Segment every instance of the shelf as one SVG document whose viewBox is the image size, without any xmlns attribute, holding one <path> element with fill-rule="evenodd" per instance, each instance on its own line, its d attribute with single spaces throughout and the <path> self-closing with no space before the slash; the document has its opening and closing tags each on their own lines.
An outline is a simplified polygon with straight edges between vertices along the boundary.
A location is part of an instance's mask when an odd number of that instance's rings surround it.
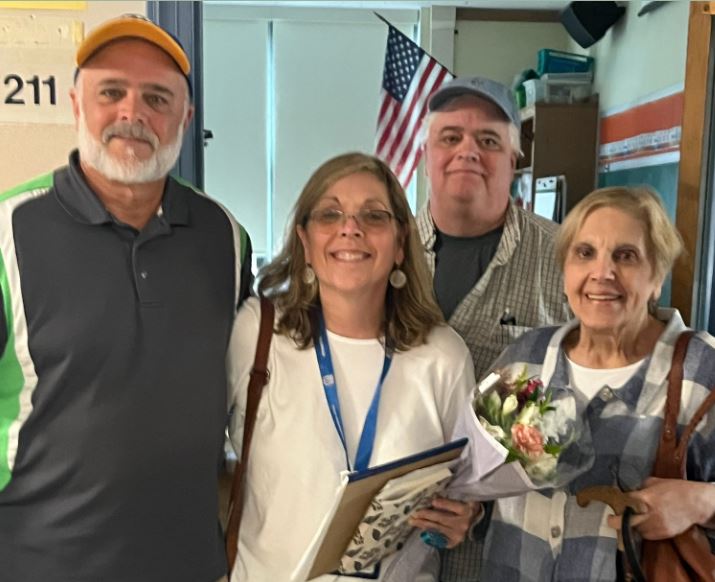
<svg viewBox="0 0 715 582">
<path fill-rule="evenodd" d="M 580 108 L 590 108 L 598 106 L 598 94 L 592 94 L 587 101 L 582 101 L 570 103 L 557 103 L 539 102 L 520 109 L 520 118 L 522 122 L 533 118 L 536 114 L 536 109 Z"/>
<path fill-rule="evenodd" d="M 533 201 L 536 180 L 544 177 L 564 175 L 566 179 L 565 211 L 570 210 L 578 201 L 595 188 L 598 129 L 598 98 L 595 94 L 589 101 L 571 104 L 559 103 L 538 103 L 522 109 L 520 115 L 522 120 L 521 131 L 521 145 L 524 155 L 517 160 L 515 175 L 524 182 L 527 190 L 524 194 L 525 202 L 529 203 Z"/>
</svg>

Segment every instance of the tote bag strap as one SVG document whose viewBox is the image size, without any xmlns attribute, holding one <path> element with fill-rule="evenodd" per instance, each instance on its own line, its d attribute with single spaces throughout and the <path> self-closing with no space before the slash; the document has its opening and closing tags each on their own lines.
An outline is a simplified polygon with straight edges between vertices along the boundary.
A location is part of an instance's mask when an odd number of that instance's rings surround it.
<svg viewBox="0 0 715 582">
<path fill-rule="evenodd" d="M 269 372 L 267 367 L 268 357 L 274 324 L 274 307 L 271 301 L 261 296 L 260 300 L 261 310 L 260 326 L 254 363 L 250 376 L 248 388 L 240 464 L 235 468 L 230 495 L 225 542 L 229 576 L 233 568 L 236 558 L 238 546 L 238 538 L 243 509 L 243 491 L 245 475 L 256 417 L 262 391 L 269 378 Z"/>
<path fill-rule="evenodd" d="M 685 473 L 687 457 L 687 447 L 693 432 L 702 419 L 715 404 L 715 390 L 711 390 L 707 397 L 698 408 L 678 439 L 677 434 L 677 420 L 680 409 L 682 389 L 683 371 L 683 364 L 689 341 L 696 334 L 692 331 L 686 331 L 681 334 L 676 343 L 669 379 L 668 395 L 666 402 L 664 421 L 659 448 L 654 469 L 652 476 L 670 478 L 685 478 Z"/>
<path fill-rule="evenodd" d="M 683 372 L 683 365 L 689 342 L 693 335 L 694 331 L 684 331 L 678 338 L 675 345 L 671 367 L 668 379 L 668 389 L 665 407 L 663 425 L 653 471 L 653 476 L 665 478 L 683 478 L 684 459 L 676 459 L 676 452 L 678 448 L 677 433 L 677 422 L 681 404 Z M 687 440 L 684 444 L 687 448 Z"/>
<path fill-rule="evenodd" d="M 668 391 L 665 408 L 663 427 L 653 471 L 655 477 L 684 479 L 686 475 L 687 447 L 693 432 L 705 415 L 715 404 L 715 390 L 711 390 L 708 396 L 700 405 L 678 439 L 677 434 L 677 420 L 680 409 L 682 392 L 683 364 L 690 339 L 696 334 L 692 331 L 685 331 L 679 337 L 675 346 L 669 379 Z M 631 510 L 627 510 L 623 517 L 622 529 L 626 560 L 634 580 L 639 582 L 646 580 L 636 554 L 630 524 Z"/>
</svg>

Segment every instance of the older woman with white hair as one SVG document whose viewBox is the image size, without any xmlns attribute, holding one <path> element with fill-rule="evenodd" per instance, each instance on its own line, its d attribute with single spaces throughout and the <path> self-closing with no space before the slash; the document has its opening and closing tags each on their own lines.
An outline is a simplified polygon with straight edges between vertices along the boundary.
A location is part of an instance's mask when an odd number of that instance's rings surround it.
<svg viewBox="0 0 715 582">
<path fill-rule="evenodd" d="M 590 425 L 595 455 L 594 466 L 564 489 L 536 492 L 496 501 L 486 540 L 480 579 L 487 581 L 609 581 L 617 579 L 617 529 L 621 524 L 607 505 L 599 501 L 580 508 L 575 493 L 591 485 L 617 486 L 630 491 L 641 513 L 631 521 L 644 540 L 671 538 L 696 524 L 712 535 L 715 517 L 715 415 L 711 411 L 697 427 L 687 449 L 687 480 L 651 478 L 662 428 L 674 344 L 686 327 L 678 311 L 656 307 L 663 283 L 682 247 L 681 239 L 668 218 L 657 195 L 646 188 L 609 188 L 595 191 L 575 206 L 563 222 L 556 244 L 563 272 L 565 293 L 576 318 L 562 327 L 545 327 L 526 334 L 504 352 L 494 367 L 541 377 L 547 386 L 571 388 L 578 396 Z M 715 339 L 705 332 L 699 332 L 690 339 L 683 365 L 683 384 L 678 425 L 681 432 L 715 384 Z"/>
</svg>

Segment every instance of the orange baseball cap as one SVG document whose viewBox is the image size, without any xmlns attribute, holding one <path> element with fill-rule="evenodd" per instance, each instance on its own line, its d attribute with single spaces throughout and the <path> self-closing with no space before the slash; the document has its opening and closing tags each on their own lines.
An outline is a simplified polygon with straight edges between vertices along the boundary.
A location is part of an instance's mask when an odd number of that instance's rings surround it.
<svg viewBox="0 0 715 582">
<path fill-rule="evenodd" d="M 191 69 L 189 58 L 178 40 L 169 33 L 144 16 L 135 14 L 125 14 L 105 22 L 90 31 L 78 48 L 76 55 L 76 63 L 78 68 L 82 67 L 86 61 L 105 45 L 117 39 L 130 37 L 142 39 L 153 44 L 163 50 L 173 59 L 180 70 L 187 79 Z"/>
</svg>

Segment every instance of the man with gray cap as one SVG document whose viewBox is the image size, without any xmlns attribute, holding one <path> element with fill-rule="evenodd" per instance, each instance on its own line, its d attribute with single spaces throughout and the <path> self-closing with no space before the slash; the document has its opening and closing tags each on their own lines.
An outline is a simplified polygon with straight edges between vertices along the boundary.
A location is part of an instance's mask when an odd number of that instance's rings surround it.
<svg viewBox="0 0 715 582">
<path fill-rule="evenodd" d="M 250 284 L 250 243 L 245 232 L 226 210 L 192 187 L 167 175 L 176 162 L 193 110 L 189 85 L 190 61 L 178 41 L 144 17 L 128 15 L 108 21 L 89 33 L 77 50 L 78 72 L 71 97 L 78 130 L 79 149 L 70 154 L 68 165 L 0 195 L 0 580 L 11 582 L 213 582 L 225 575 L 226 565 L 218 516 L 218 482 L 227 416 L 227 347 L 236 311 Z"/>
<path fill-rule="evenodd" d="M 429 202 L 417 215 L 418 228 L 434 278 L 435 293 L 446 320 L 465 340 L 473 357 L 476 377 L 481 379 L 504 348 L 530 328 L 563 322 L 569 318 L 568 307 L 563 297 L 562 279 L 555 258 L 553 241 L 556 225 L 513 204 L 510 194 L 517 159 L 520 154 L 520 114 L 508 88 L 490 79 L 474 77 L 453 79 L 432 95 L 423 128 L 425 171 L 429 181 Z M 481 542 L 467 540 L 460 547 L 443 553 L 441 576 L 442 582 L 462 582 L 478 580 L 481 552 Z M 489 508 L 481 525 L 487 525 L 489 512 Z"/>
</svg>

